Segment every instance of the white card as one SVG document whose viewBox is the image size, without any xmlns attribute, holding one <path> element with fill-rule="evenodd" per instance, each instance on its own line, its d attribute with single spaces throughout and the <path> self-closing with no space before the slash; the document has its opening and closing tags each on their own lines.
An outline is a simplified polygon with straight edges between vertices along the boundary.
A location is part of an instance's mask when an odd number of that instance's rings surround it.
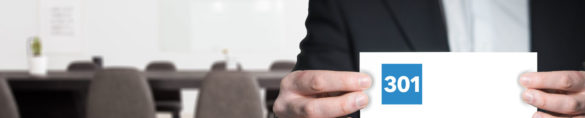
<svg viewBox="0 0 585 118">
<path fill-rule="evenodd" d="M 408 118 L 454 117 L 490 118 L 494 117 L 529 118 L 537 109 L 524 103 L 521 98 L 522 89 L 518 82 L 519 75 L 525 72 L 537 72 L 537 53 L 469 53 L 435 52 L 414 53 L 402 52 L 360 52 L 360 71 L 370 74 L 374 80 L 371 88 L 365 91 L 370 97 L 370 102 L 368 106 L 361 110 L 361 118 L 385 118 L 389 117 Z"/>
</svg>

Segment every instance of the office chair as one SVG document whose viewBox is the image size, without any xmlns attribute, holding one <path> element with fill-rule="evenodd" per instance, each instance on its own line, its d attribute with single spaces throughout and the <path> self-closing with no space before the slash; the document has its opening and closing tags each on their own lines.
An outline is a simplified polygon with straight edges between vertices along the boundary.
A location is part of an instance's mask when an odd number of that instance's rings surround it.
<svg viewBox="0 0 585 118">
<path fill-rule="evenodd" d="M 177 70 L 175 66 L 172 62 L 168 61 L 154 61 L 150 63 L 149 63 L 146 68 L 145 70 L 148 71 L 175 71 Z"/>
<path fill-rule="evenodd" d="M 279 94 L 279 90 L 277 89 L 266 89 L 265 96 L 265 103 L 268 112 L 267 117 L 270 118 L 275 118 L 276 116 L 274 113 L 273 109 L 274 103 Z M 296 63 L 297 62 L 291 61 L 276 61 L 272 63 L 270 67 L 270 71 L 292 71 Z"/>
<path fill-rule="evenodd" d="M 196 118 L 262 118 L 262 109 L 259 91 L 259 86 L 255 78 L 244 72 L 235 72 L 222 71 L 218 72 L 210 72 L 203 81 L 197 105 L 196 114 Z"/>
<path fill-rule="evenodd" d="M 111 69 L 100 70 L 95 74 L 95 78 L 90 82 L 87 105 L 87 118 L 155 118 L 155 110 L 153 100 L 148 82 L 136 69 L 122 68 L 109 68 Z"/>
<path fill-rule="evenodd" d="M 214 62 L 211 68 L 211 71 L 225 71 L 227 70 L 226 65 L 226 61 L 216 61 L 218 62 Z M 237 63 L 237 71 L 241 71 L 242 69 L 242 67 L 240 63 Z"/>
<path fill-rule="evenodd" d="M 96 71 L 100 69 L 100 67 L 96 64 L 92 63 L 94 62 L 86 61 L 75 61 L 71 63 L 70 63 L 68 67 L 67 66 L 67 71 L 73 71 L 77 72 L 82 71 L 87 71 L 91 72 L 92 71 Z"/>
<path fill-rule="evenodd" d="M 66 95 L 51 95 L 52 99 L 59 99 L 59 101 L 63 106 L 68 105 L 73 105 L 77 107 L 75 108 L 70 108 L 73 109 L 77 109 L 78 112 L 71 114 L 62 114 L 65 115 L 69 115 L 77 117 L 81 117 L 85 116 L 85 111 L 79 109 L 85 107 L 85 101 L 87 98 L 87 93 L 86 91 L 76 92 L 65 91 L 60 93 Z M 95 72 L 101 69 L 101 66 L 91 61 L 73 61 L 68 65 L 67 70 L 69 72 Z M 36 117 L 44 116 L 43 114 L 39 114 L 35 116 L 33 117 Z M 32 114 L 22 114 L 27 117 Z M 62 110 L 65 112 L 68 110 Z M 62 116 L 56 116 L 59 117 L 64 117 Z M 61 104 L 59 103 L 54 103 L 57 104 Z M 70 101 L 75 101 L 73 102 Z M 49 113 L 51 112 L 46 112 Z"/>
<path fill-rule="evenodd" d="M 272 71 L 292 71 L 296 63 L 297 62 L 291 61 L 287 61 L 281 60 L 283 61 L 276 61 L 272 63 L 269 69 Z"/>
<path fill-rule="evenodd" d="M 20 117 L 18 111 L 15 101 L 10 88 L 7 83 L 5 79 L 0 78 L 0 118 L 18 118 Z"/>
<path fill-rule="evenodd" d="M 179 90 L 152 90 L 153 93 L 157 111 L 166 111 L 171 112 L 172 116 L 172 118 L 179 118 L 180 116 L 180 112 L 182 108 L 181 97 L 181 91 Z M 146 68 L 145 70 L 149 72 L 174 72 L 177 70 L 175 66 L 172 62 L 166 61 L 154 61 L 150 63 L 149 63 Z"/>
</svg>

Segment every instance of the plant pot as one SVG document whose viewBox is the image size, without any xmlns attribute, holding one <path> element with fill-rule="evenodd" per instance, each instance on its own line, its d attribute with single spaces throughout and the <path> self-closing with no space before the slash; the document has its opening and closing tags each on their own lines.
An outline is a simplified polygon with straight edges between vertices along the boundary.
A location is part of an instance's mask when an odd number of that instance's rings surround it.
<svg viewBox="0 0 585 118">
<path fill-rule="evenodd" d="M 46 76 L 47 74 L 47 58 L 44 56 L 36 56 L 31 58 L 30 57 L 29 64 L 29 73 L 34 76 Z"/>
<path fill-rule="evenodd" d="M 237 62 L 235 60 L 231 59 L 230 59 L 226 61 L 226 70 L 231 71 L 237 71 Z"/>
</svg>

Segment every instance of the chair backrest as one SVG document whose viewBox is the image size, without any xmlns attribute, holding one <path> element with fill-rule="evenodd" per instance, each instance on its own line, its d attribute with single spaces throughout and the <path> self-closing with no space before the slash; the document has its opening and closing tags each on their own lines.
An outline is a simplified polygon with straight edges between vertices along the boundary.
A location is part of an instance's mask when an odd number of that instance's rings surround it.
<svg viewBox="0 0 585 118">
<path fill-rule="evenodd" d="M 10 88 L 7 83 L 5 79 L 0 78 L 0 118 L 19 118 L 18 108 L 17 107 Z"/>
<path fill-rule="evenodd" d="M 155 118 L 155 110 L 151 90 L 147 81 L 136 69 L 122 68 L 108 68 L 110 69 L 99 70 L 95 75 L 95 77 L 92 81 L 89 88 L 87 110 L 87 118 Z"/>
<path fill-rule="evenodd" d="M 175 71 L 177 70 L 175 66 L 172 62 L 166 61 L 154 61 L 150 63 L 149 63 L 146 68 L 145 70 L 148 71 Z"/>
<path fill-rule="evenodd" d="M 68 67 L 67 68 L 68 71 L 96 71 L 100 69 L 100 67 L 96 64 L 92 62 L 88 61 L 76 61 L 71 63 L 70 63 Z"/>
<path fill-rule="evenodd" d="M 296 62 L 292 61 L 276 61 L 271 64 L 270 69 L 272 71 L 289 71 L 293 70 L 293 69 L 295 66 Z"/>
<path fill-rule="evenodd" d="M 218 62 L 214 62 L 211 68 L 212 71 L 225 71 L 227 70 L 226 65 L 226 61 L 216 61 Z M 237 71 L 241 71 L 242 69 L 242 67 L 240 63 L 237 63 Z"/>
<path fill-rule="evenodd" d="M 179 101 L 180 103 L 181 97 L 181 91 L 177 90 L 153 90 L 152 92 L 154 95 L 155 102 L 162 101 Z M 172 62 L 168 61 L 151 61 L 147 66 L 145 70 L 151 72 L 173 72 L 177 70 L 175 65 Z"/>
<path fill-rule="evenodd" d="M 196 117 L 199 118 L 258 118 L 262 117 L 262 109 L 259 91 L 259 86 L 257 83 L 256 79 L 247 73 L 243 72 L 236 72 L 221 71 L 217 72 L 210 72 L 203 81 L 197 105 Z"/>
</svg>

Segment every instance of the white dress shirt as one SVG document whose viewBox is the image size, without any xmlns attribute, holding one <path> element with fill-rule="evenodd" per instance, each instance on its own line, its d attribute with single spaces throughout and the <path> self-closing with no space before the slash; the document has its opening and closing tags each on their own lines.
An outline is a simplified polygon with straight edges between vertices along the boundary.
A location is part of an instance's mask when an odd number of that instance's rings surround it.
<svg viewBox="0 0 585 118">
<path fill-rule="evenodd" d="M 529 27 L 528 4 L 528 0 L 443 0 L 443 7 L 446 19 L 448 35 L 449 45 L 452 52 L 526 52 L 530 51 Z"/>
</svg>

